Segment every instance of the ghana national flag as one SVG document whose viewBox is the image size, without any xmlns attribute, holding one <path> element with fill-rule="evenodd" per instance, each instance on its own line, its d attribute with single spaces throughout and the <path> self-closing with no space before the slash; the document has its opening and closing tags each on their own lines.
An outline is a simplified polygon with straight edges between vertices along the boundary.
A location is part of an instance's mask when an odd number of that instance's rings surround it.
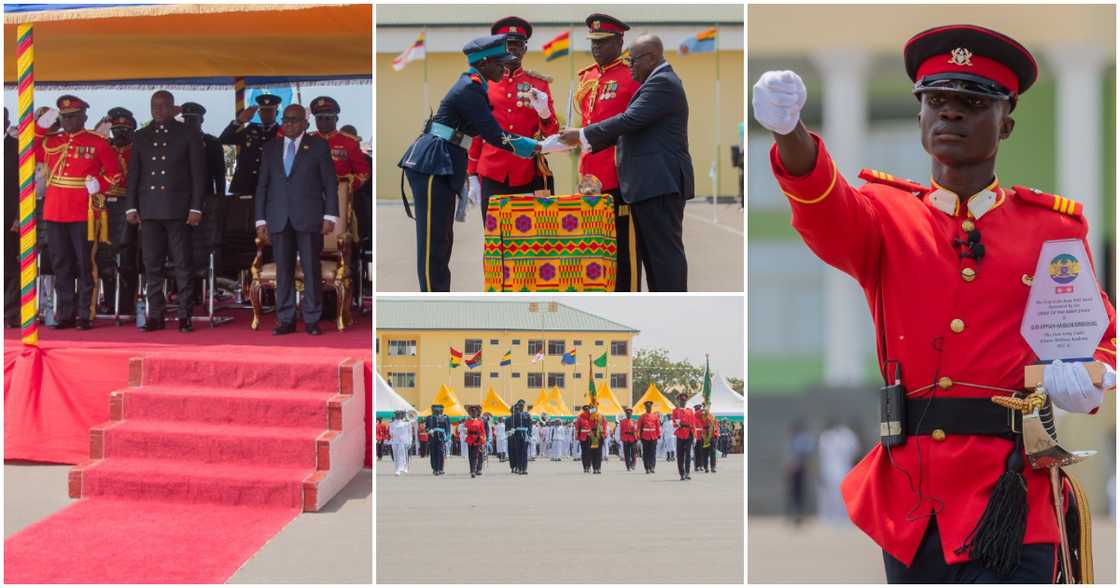
<svg viewBox="0 0 1120 588">
<path fill-rule="evenodd" d="M 569 54 L 570 44 L 569 32 L 564 32 L 546 43 L 541 47 L 545 57 L 545 61 L 551 61 Z"/>
<path fill-rule="evenodd" d="M 450 347 L 450 353 L 449 366 L 452 368 L 460 367 L 458 366 L 461 365 L 462 357 L 462 353 L 454 348 L 455 347 Z"/>
<path fill-rule="evenodd" d="M 694 35 L 685 38 L 680 44 L 677 51 L 682 55 L 686 55 L 692 53 L 699 53 L 712 52 L 716 50 L 717 29 L 712 27 Z"/>
</svg>

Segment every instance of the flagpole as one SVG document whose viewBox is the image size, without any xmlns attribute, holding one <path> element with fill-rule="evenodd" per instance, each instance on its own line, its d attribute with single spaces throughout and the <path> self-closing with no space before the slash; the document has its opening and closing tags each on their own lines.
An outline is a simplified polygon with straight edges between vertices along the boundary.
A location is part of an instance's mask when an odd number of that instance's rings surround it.
<svg viewBox="0 0 1120 588">
<path fill-rule="evenodd" d="M 721 84 L 720 65 L 720 49 L 719 45 L 720 41 L 719 24 L 715 23 L 715 70 L 716 74 L 715 81 L 715 158 L 714 167 L 713 202 L 712 212 L 714 221 L 718 221 L 718 208 L 717 203 L 720 180 L 720 162 L 721 154 L 720 131 L 720 88 Z"/>
</svg>

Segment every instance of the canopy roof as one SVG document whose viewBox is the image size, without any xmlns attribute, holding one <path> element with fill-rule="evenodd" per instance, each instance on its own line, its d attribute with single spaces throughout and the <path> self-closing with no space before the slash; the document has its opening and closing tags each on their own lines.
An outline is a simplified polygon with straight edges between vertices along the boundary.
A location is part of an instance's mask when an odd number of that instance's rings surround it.
<svg viewBox="0 0 1120 588">
<path fill-rule="evenodd" d="M 35 82 L 47 87 L 82 85 L 87 86 L 146 85 L 229 85 L 235 77 L 245 77 L 247 85 L 274 85 L 299 81 L 370 80 L 372 68 L 372 7 L 368 4 L 338 5 L 188 4 L 168 5 L 4 5 L 4 80 L 7 85 L 16 83 L 16 25 L 33 24 Z"/>
<path fill-rule="evenodd" d="M 453 389 L 441 384 L 439 391 L 433 399 L 431 404 L 440 404 L 444 406 L 443 414 L 450 417 L 460 417 L 467 416 L 467 413 L 455 395 Z M 418 414 L 422 416 L 427 416 L 431 415 L 431 407 L 430 405 Z"/>
<path fill-rule="evenodd" d="M 744 398 L 733 390 L 724 378 L 717 373 L 713 374 L 711 398 L 711 413 L 717 416 L 744 416 Z M 703 395 L 699 393 L 689 399 L 687 405 L 690 407 L 703 402 Z"/>
<path fill-rule="evenodd" d="M 550 409 L 548 414 L 555 416 L 571 416 L 571 412 L 557 387 L 553 387 L 549 394 L 549 401 Z"/>
<path fill-rule="evenodd" d="M 538 415 L 542 413 L 550 413 L 550 405 L 548 397 L 548 392 L 542 388 L 536 400 L 531 403 L 532 408 L 527 411 L 532 415 Z"/>
<path fill-rule="evenodd" d="M 600 383 L 597 389 L 598 413 L 607 416 L 617 416 L 625 414 L 620 404 L 608 386 L 604 383 Z M 590 404 L 589 394 L 585 393 L 582 400 L 582 404 Z"/>
<path fill-rule="evenodd" d="M 509 405 L 494 391 L 493 387 L 489 387 L 487 395 L 482 404 L 482 412 L 489 413 L 494 416 L 508 416 L 512 415 Z"/>
<path fill-rule="evenodd" d="M 654 383 L 650 383 L 646 391 L 634 404 L 634 412 L 639 415 L 645 413 L 644 402 L 649 401 L 653 401 L 652 412 L 659 413 L 667 415 L 671 414 L 675 406 L 658 388 Z"/>
<path fill-rule="evenodd" d="M 392 413 L 398 410 L 409 411 L 416 410 L 413 406 L 396 393 L 380 373 L 375 372 L 375 398 L 374 400 L 377 414 L 386 413 Z"/>
</svg>

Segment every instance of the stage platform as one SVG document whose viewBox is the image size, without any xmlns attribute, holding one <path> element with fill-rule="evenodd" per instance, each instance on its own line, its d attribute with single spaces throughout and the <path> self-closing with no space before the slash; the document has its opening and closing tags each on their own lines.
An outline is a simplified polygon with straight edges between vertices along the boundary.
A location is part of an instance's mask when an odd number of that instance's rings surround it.
<svg viewBox="0 0 1120 588">
<path fill-rule="evenodd" d="M 322 323 L 323 334 L 313 338 L 301 330 L 286 336 L 273 336 L 274 316 L 266 316 L 260 331 L 249 330 L 250 315 L 247 311 L 225 311 L 236 316 L 234 321 L 214 329 L 196 321 L 194 333 L 180 334 L 169 321 L 168 329 L 154 333 L 139 332 L 134 325 L 116 326 L 109 320 L 98 321 L 91 331 L 41 329 L 38 349 L 22 346 L 17 329 L 4 330 L 5 459 L 74 464 L 90 458 L 90 428 L 109 420 L 109 393 L 128 385 L 129 359 L 151 353 L 179 352 L 192 355 L 211 355 L 225 359 L 241 356 L 249 363 L 256 357 L 286 357 L 295 362 L 310 355 L 320 360 L 326 357 L 351 358 L 364 362 L 366 406 L 372 408 L 372 330 L 369 316 L 355 317 L 355 326 L 340 334 L 327 322 Z M 366 466 L 371 465 L 371 418 L 366 419 Z"/>
</svg>

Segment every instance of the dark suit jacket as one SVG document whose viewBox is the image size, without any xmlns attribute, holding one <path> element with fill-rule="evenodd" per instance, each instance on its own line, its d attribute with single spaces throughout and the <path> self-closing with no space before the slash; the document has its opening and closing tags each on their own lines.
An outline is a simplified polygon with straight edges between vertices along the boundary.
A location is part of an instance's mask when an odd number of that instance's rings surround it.
<svg viewBox="0 0 1120 588">
<path fill-rule="evenodd" d="M 263 149 L 255 197 L 256 219 L 266 221 L 270 232 L 281 232 L 289 222 L 297 232 L 320 232 L 324 215 L 339 216 L 337 189 L 338 182 L 328 143 L 322 139 L 305 133 L 297 150 L 290 176 L 285 177 L 283 163 L 284 138 L 268 142 Z"/>
<path fill-rule="evenodd" d="M 127 172 L 126 210 L 137 209 L 141 220 L 186 220 L 189 210 L 203 211 L 203 195 L 206 190 L 206 168 L 202 135 L 180 122 L 172 120 L 163 124 L 152 123 L 136 132 Z"/>
<path fill-rule="evenodd" d="M 625 202 L 633 203 L 668 194 L 690 199 L 694 197 L 694 179 L 692 163 L 688 148 L 688 105 L 682 82 L 669 65 L 649 77 L 632 97 L 626 110 L 615 116 L 584 128 L 584 135 L 594 152 L 617 145 L 616 159 L 618 163 L 621 195 Z"/>
<path fill-rule="evenodd" d="M 224 151 L 221 144 L 216 137 L 208 134 L 203 135 L 206 166 L 206 187 L 205 194 L 210 195 L 225 196 L 226 188 L 226 172 Z"/>
</svg>

